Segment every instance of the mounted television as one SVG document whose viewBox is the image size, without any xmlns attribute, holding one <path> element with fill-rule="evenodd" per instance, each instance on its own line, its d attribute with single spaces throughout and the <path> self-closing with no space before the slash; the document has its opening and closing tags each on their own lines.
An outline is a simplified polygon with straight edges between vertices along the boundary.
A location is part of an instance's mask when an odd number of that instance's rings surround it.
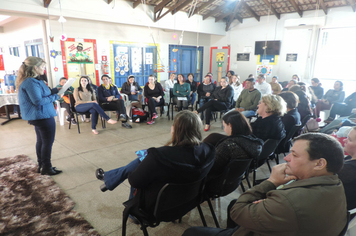
<svg viewBox="0 0 356 236">
<path fill-rule="evenodd" d="M 255 44 L 255 55 L 264 55 L 262 54 L 271 55 L 279 55 L 280 53 L 280 51 L 281 41 L 277 40 L 275 41 L 267 41 L 267 46 L 266 43 L 266 41 L 256 41 Z M 267 47 L 265 52 L 265 50 L 264 50 L 265 44 Z"/>
</svg>

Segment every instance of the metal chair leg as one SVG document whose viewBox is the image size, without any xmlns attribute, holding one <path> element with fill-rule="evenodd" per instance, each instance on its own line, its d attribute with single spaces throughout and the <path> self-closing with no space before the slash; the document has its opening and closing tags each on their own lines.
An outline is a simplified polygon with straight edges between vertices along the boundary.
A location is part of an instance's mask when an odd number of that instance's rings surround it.
<svg viewBox="0 0 356 236">
<path fill-rule="evenodd" d="M 210 199 L 207 200 L 207 201 L 212 215 L 216 226 L 218 228 L 220 228 L 219 223 L 217 219 L 216 215 L 212 206 Z"/>
<path fill-rule="evenodd" d="M 129 215 L 128 212 L 126 215 L 125 212 L 126 214 L 125 210 L 123 213 L 122 228 L 122 236 L 126 236 L 126 226 Z"/>
<path fill-rule="evenodd" d="M 245 192 L 245 188 L 242 182 L 241 181 L 240 185 L 243 192 Z"/>
<path fill-rule="evenodd" d="M 199 204 L 198 207 L 197 205 L 198 211 L 199 213 L 204 227 L 207 227 L 207 222 L 206 224 L 205 218 L 202 212 L 202 210 Z"/>
</svg>

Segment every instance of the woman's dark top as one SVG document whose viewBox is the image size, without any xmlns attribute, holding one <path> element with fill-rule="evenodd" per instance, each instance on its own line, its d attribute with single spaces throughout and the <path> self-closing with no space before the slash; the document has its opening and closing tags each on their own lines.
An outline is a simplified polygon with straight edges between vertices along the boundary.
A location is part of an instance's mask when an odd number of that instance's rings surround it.
<svg viewBox="0 0 356 236">
<path fill-rule="evenodd" d="M 345 97 L 345 92 L 343 91 L 337 91 L 333 89 L 329 89 L 331 90 L 328 90 L 326 94 L 323 96 L 323 100 L 324 99 L 328 100 L 330 104 L 332 104 L 336 102 L 343 102 Z"/>
<path fill-rule="evenodd" d="M 342 182 L 344 186 L 345 193 L 347 202 L 347 210 L 351 210 L 355 208 L 356 208 L 356 160 L 348 160 L 350 161 L 345 161 L 344 165 L 340 172 L 338 173 L 337 173 L 339 178 Z"/>
<path fill-rule="evenodd" d="M 192 92 L 196 92 L 197 90 L 197 82 L 195 81 L 191 82 L 188 80 L 186 80 L 186 84 L 187 82 L 190 86 Z"/>
<path fill-rule="evenodd" d="M 216 152 L 214 165 L 208 174 L 209 178 L 220 175 L 224 171 L 226 166 L 228 165 L 231 160 L 236 159 L 251 159 L 259 156 L 262 150 L 263 142 L 262 140 L 258 138 L 253 135 L 246 135 L 248 136 L 240 135 L 233 136 L 226 136 L 219 141 L 216 145 Z"/>
<path fill-rule="evenodd" d="M 263 119 L 262 117 L 258 117 L 256 121 L 252 123 L 251 124 L 252 129 L 255 136 L 265 141 L 268 139 L 271 139 L 280 140 L 286 136 L 286 133 L 283 122 L 282 123 L 281 117 L 275 114 L 273 114 Z"/>
<path fill-rule="evenodd" d="M 131 186 L 138 189 L 140 196 L 145 198 L 145 206 L 142 207 L 148 211 L 153 212 L 154 205 L 160 189 L 167 183 L 190 183 L 205 177 L 213 166 L 215 154 L 215 148 L 209 144 L 203 143 L 194 147 L 166 146 L 158 148 L 150 148 L 147 155 L 140 165 L 129 175 L 128 180 Z M 145 189 L 144 196 L 142 196 L 143 192 L 140 192 L 140 189 Z M 134 201 L 138 200 L 137 196 Z"/>
<path fill-rule="evenodd" d="M 320 85 L 316 86 L 318 87 L 312 86 L 309 87 L 314 91 L 315 96 L 319 99 L 323 99 L 322 98 L 324 94 L 324 90 Z"/>
<path fill-rule="evenodd" d="M 131 95 L 131 84 L 129 84 L 126 82 L 124 83 L 123 84 L 121 88 L 121 93 L 123 93 L 127 95 Z M 137 92 L 142 90 L 142 89 L 137 82 L 134 82 L 133 85 L 134 85 Z"/>
<path fill-rule="evenodd" d="M 206 93 L 208 93 L 208 92 L 212 94 L 213 91 L 215 90 L 216 86 L 214 83 L 210 83 L 209 85 L 205 85 L 204 83 L 200 83 L 197 90 L 198 94 L 198 98 L 201 99 L 209 98 L 211 97 L 206 97 Z"/>
<path fill-rule="evenodd" d="M 307 115 L 312 115 L 311 103 L 306 94 L 304 91 L 297 91 L 293 93 L 296 93 L 298 96 L 299 100 L 298 107 L 298 111 L 300 115 L 301 121 Z"/>
<path fill-rule="evenodd" d="M 156 97 L 162 96 L 163 99 L 164 95 L 164 92 L 162 87 L 160 83 L 156 83 L 155 86 L 155 87 L 152 91 L 149 87 L 148 84 L 145 85 L 144 90 L 144 96 L 148 99 L 154 97 L 158 98 Z"/>
<path fill-rule="evenodd" d="M 212 99 L 216 99 L 221 102 L 224 102 L 228 108 L 233 104 L 231 104 L 234 93 L 233 88 L 229 85 L 227 85 L 224 89 L 220 86 L 216 88 L 211 96 Z"/>
<path fill-rule="evenodd" d="M 300 124 L 301 120 L 300 115 L 297 108 L 296 108 L 289 111 L 282 117 L 282 121 L 284 125 L 286 133 L 287 134 L 289 134 L 289 132 L 296 124 Z"/>
<path fill-rule="evenodd" d="M 117 89 L 118 88 L 113 85 L 110 85 L 109 89 L 106 89 L 106 88 L 103 84 L 98 87 L 98 95 L 100 103 L 108 103 L 108 102 L 106 98 L 112 96 L 116 96 L 114 97 L 120 99 L 121 97 Z"/>
</svg>

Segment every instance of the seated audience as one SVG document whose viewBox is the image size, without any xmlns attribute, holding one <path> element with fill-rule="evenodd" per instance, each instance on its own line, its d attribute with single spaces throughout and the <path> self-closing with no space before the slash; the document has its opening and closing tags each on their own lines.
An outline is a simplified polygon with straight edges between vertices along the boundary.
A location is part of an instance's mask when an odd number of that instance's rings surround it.
<svg viewBox="0 0 356 236">
<path fill-rule="evenodd" d="M 230 71 L 227 72 L 225 77 L 227 77 L 230 85 L 231 85 L 232 81 L 232 76 L 235 75 L 235 72 L 230 70 Z"/>
<path fill-rule="evenodd" d="M 208 236 L 217 235 L 221 236 L 260 235 L 268 236 L 303 235 L 323 236 L 327 235 L 334 236 L 339 235 L 347 223 L 346 199 L 343 186 L 337 175 L 343 165 L 343 151 L 339 142 L 334 138 L 324 134 L 310 133 L 297 137 L 289 155 L 284 158 L 287 163 L 277 165 L 273 167 L 271 175 L 267 180 L 243 193 L 232 206 L 230 212 L 228 208 L 228 226 L 233 228 L 224 229 L 203 227 L 194 227 L 185 231 L 183 236 L 196 236 L 201 235 Z"/>
<path fill-rule="evenodd" d="M 130 101 L 138 101 L 141 105 L 142 99 L 142 89 L 138 83 L 138 82 L 135 81 L 135 76 L 131 75 L 127 77 L 127 82 L 123 83 L 122 87 L 121 88 L 121 93 L 128 95 Z M 141 107 L 140 104 L 139 107 Z"/>
<path fill-rule="evenodd" d="M 212 145 L 202 142 L 202 123 L 199 117 L 195 114 L 189 111 L 182 111 L 175 116 L 171 132 L 172 138 L 165 146 L 157 148 L 148 148 L 147 155 L 143 159 L 138 158 L 134 160 L 126 166 L 104 172 L 101 168 L 96 170 L 96 177 L 105 183 L 100 187 L 102 191 L 113 190 L 125 180 L 128 178 L 132 188 L 145 189 L 146 193 L 145 199 L 146 203 L 145 206 L 151 209 L 155 202 L 159 189 L 167 183 L 188 183 L 193 182 L 205 177 L 210 170 L 214 162 L 215 150 Z M 133 198 L 133 191 L 131 191 L 130 198 Z"/>
<path fill-rule="evenodd" d="M 322 99 L 322 98 L 324 94 L 324 90 L 321 86 L 321 84 L 318 78 L 314 78 L 310 81 L 312 86 L 309 87 L 314 91 L 314 93 L 317 98 L 318 99 Z"/>
<path fill-rule="evenodd" d="M 190 92 L 190 86 L 189 84 L 185 82 L 185 79 L 183 74 L 179 74 L 178 77 L 178 83 L 174 84 L 173 90 L 174 102 L 177 104 L 178 110 L 179 111 L 188 109 L 189 98 Z"/>
<path fill-rule="evenodd" d="M 241 93 L 236 102 L 235 110 L 236 110 L 242 113 L 245 117 L 249 117 L 257 115 L 256 114 L 257 106 L 262 96 L 261 92 L 255 88 L 255 79 L 253 78 L 247 78 L 245 82 L 245 88 Z"/>
<path fill-rule="evenodd" d="M 330 123 L 335 119 L 336 115 L 345 116 L 347 116 L 351 114 L 352 109 L 356 108 L 356 92 L 353 93 L 345 99 L 344 103 L 335 103 L 332 105 L 328 119 L 323 122 L 327 123 Z"/>
<path fill-rule="evenodd" d="M 194 75 L 193 73 L 189 73 L 188 76 L 188 80 L 186 81 L 190 86 L 190 102 L 193 107 L 194 104 L 196 99 L 197 83 L 198 82 L 194 81 Z"/>
<path fill-rule="evenodd" d="M 155 77 L 154 75 L 150 75 L 148 79 L 148 84 L 145 85 L 144 90 L 144 95 L 147 100 L 147 102 L 151 119 L 147 122 L 148 126 L 155 123 L 155 119 L 158 118 L 157 112 L 156 109 L 157 106 L 163 106 L 164 104 L 164 97 L 163 99 L 164 94 L 163 89 L 160 83 L 155 83 Z"/>
<path fill-rule="evenodd" d="M 203 130 L 207 131 L 210 130 L 210 123 L 212 111 L 223 111 L 228 109 L 232 106 L 233 91 L 232 87 L 228 84 L 228 79 L 224 77 L 222 78 L 221 79 L 221 86 L 220 86 L 216 88 L 211 96 L 211 100 L 207 102 L 196 111 L 195 111 L 197 114 L 205 111 L 205 129 Z"/>
<path fill-rule="evenodd" d="M 313 113 L 311 107 L 311 103 L 308 97 L 304 91 L 303 92 L 299 85 L 293 85 L 289 90 L 290 92 L 294 92 L 298 97 L 299 100 L 297 108 L 301 118 L 301 120 L 303 120 L 305 116 L 314 114 Z"/>
<path fill-rule="evenodd" d="M 261 74 L 260 74 L 257 79 L 258 83 L 254 87 L 260 91 L 262 95 L 271 94 L 272 94 L 272 90 L 271 85 L 266 82 L 266 78 L 265 75 Z"/>
<path fill-rule="evenodd" d="M 169 79 L 165 81 L 164 91 L 165 95 L 165 98 L 169 103 L 170 99 L 170 92 L 171 88 L 173 91 L 174 84 L 178 82 L 176 80 L 176 75 L 177 74 L 174 73 L 170 74 L 170 75 Z"/>
<path fill-rule="evenodd" d="M 340 81 L 336 81 L 334 84 L 334 89 L 332 89 L 328 90 L 321 100 L 319 100 L 316 104 L 314 111 L 314 113 L 317 118 L 320 117 L 320 111 L 326 110 L 330 109 L 332 104 L 339 102 L 339 103 L 343 101 L 345 97 L 345 93 L 343 90 L 343 83 Z"/>
<path fill-rule="evenodd" d="M 259 103 L 257 112 L 259 116 L 255 122 L 251 123 L 252 130 L 254 135 L 264 141 L 271 139 L 280 140 L 284 138 L 286 134 L 284 126 L 280 116 L 284 114 L 286 109 L 286 104 L 282 98 L 278 96 L 270 94 L 271 95 L 264 95 Z"/>
<path fill-rule="evenodd" d="M 76 111 L 83 113 L 87 112 L 91 112 L 91 117 L 92 131 L 94 134 L 98 134 L 98 131 L 96 130 L 96 126 L 98 122 L 98 115 L 99 115 L 105 119 L 109 124 L 113 124 L 117 123 L 117 122 L 109 118 L 104 111 L 97 103 L 96 97 L 95 93 L 89 83 L 89 81 L 88 77 L 84 76 L 82 76 L 80 80 L 79 87 L 74 90 L 75 107 Z"/>
<path fill-rule="evenodd" d="M 347 210 L 351 210 L 356 208 L 356 127 L 353 127 L 344 143 L 344 151 L 348 153 L 350 155 L 351 159 L 346 160 L 342 169 L 338 172 L 338 176 L 342 182 L 345 190 L 345 192 L 347 203 Z"/>
<path fill-rule="evenodd" d="M 74 89 L 71 85 L 64 93 L 62 97 L 58 100 L 60 103 L 60 107 L 65 108 L 67 112 L 68 115 L 66 120 L 68 121 L 66 122 L 71 122 L 73 126 L 77 124 L 75 120 L 74 115 L 71 111 L 69 102 L 69 98 L 68 96 L 69 94 L 73 94 Z M 59 85 L 55 86 L 58 88 L 62 88 L 67 81 L 68 79 L 64 77 L 62 77 L 61 79 L 60 77 Z M 65 101 L 63 97 L 65 97 L 66 101 Z"/>
<path fill-rule="evenodd" d="M 286 87 L 281 91 L 288 91 L 290 88 L 291 87 L 297 84 L 297 81 L 292 79 L 293 80 L 290 80 Z"/>
<path fill-rule="evenodd" d="M 232 81 L 230 85 L 233 88 L 234 92 L 234 96 L 233 98 L 234 102 L 234 106 L 236 105 L 236 101 L 240 95 L 243 89 L 243 87 L 241 83 L 240 82 L 240 77 L 236 74 L 232 76 Z"/>
<path fill-rule="evenodd" d="M 211 98 L 212 97 L 210 97 L 214 90 L 215 90 L 216 86 L 213 82 L 212 84 L 212 76 L 208 75 L 206 75 L 202 83 L 200 83 L 197 90 L 198 96 L 199 107 L 202 107 L 204 103 L 208 102 Z"/>
<path fill-rule="evenodd" d="M 236 159 L 250 159 L 259 156 L 262 149 L 263 141 L 257 138 L 252 134 L 252 130 L 250 125 L 248 121 L 240 112 L 236 111 L 230 111 L 223 116 L 223 125 L 226 135 L 218 133 L 212 133 L 202 141 L 212 145 L 216 147 L 216 152 L 214 165 L 208 175 L 208 179 L 212 179 L 222 173 L 231 160 Z"/>
<path fill-rule="evenodd" d="M 292 80 L 294 80 L 298 82 L 302 82 L 301 81 L 300 77 L 296 74 L 295 73 L 292 77 Z"/>
<path fill-rule="evenodd" d="M 280 93 L 281 93 L 282 89 L 281 83 L 280 85 L 278 81 L 278 76 L 273 76 L 272 78 L 272 82 L 270 82 L 271 87 L 274 95 L 276 95 Z"/>
<path fill-rule="evenodd" d="M 110 83 L 109 79 L 111 78 L 107 75 L 102 75 L 101 79 L 104 83 L 98 87 L 98 94 L 100 105 L 103 109 L 112 110 L 116 111 L 117 113 L 117 119 L 121 121 L 122 123 L 122 127 L 128 128 L 132 128 L 132 126 L 127 123 L 127 119 L 126 110 L 124 103 L 118 90 L 117 87 Z"/>
<path fill-rule="evenodd" d="M 283 92 L 278 95 L 278 96 L 282 97 L 287 104 L 287 113 L 282 117 L 282 121 L 284 125 L 286 133 L 286 137 L 291 132 L 293 127 L 301 123 L 300 115 L 297 108 L 298 102 L 298 97 L 295 93 L 288 91 L 287 92 Z M 282 152 L 289 152 L 290 142 L 290 141 L 285 145 L 286 138 L 280 142 L 280 143 L 278 147 L 279 153 Z"/>
</svg>

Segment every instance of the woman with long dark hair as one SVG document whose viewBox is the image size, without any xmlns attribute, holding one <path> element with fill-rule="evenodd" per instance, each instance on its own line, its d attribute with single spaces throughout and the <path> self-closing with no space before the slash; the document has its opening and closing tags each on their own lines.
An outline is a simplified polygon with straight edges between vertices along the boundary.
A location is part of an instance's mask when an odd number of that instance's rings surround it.
<svg viewBox="0 0 356 236">
<path fill-rule="evenodd" d="M 110 124 L 114 124 L 118 122 L 116 121 L 111 119 L 98 104 L 96 100 L 96 96 L 94 91 L 89 83 L 89 81 L 88 77 L 84 76 L 83 75 L 80 79 L 79 87 L 74 90 L 74 96 L 76 103 L 75 102 L 75 107 L 78 112 L 90 112 L 91 114 L 91 121 L 92 131 L 94 134 L 98 134 L 98 131 L 96 130 L 96 126 L 98 122 L 98 117 L 99 115 L 105 119 Z"/>
<path fill-rule="evenodd" d="M 60 98 L 57 94 L 60 88 L 55 88 L 51 91 L 47 86 L 44 81 L 40 79 L 40 75 L 44 75 L 45 63 L 40 57 L 27 57 L 20 67 L 18 73 L 16 83 L 16 87 L 18 91 L 20 109 L 23 120 L 28 120 L 29 125 L 34 125 L 37 139 L 36 144 L 36 152 L 38 164 L 37 172 L 43 175 L 56 175 L 62 172 L 62 171 L 52 167 L 51 158 L 52 147 L 54 142 L 56 125 L 55 123 L 54 116 L 56 116 L 56 112 L 52 103 Z"/>
</svg>

